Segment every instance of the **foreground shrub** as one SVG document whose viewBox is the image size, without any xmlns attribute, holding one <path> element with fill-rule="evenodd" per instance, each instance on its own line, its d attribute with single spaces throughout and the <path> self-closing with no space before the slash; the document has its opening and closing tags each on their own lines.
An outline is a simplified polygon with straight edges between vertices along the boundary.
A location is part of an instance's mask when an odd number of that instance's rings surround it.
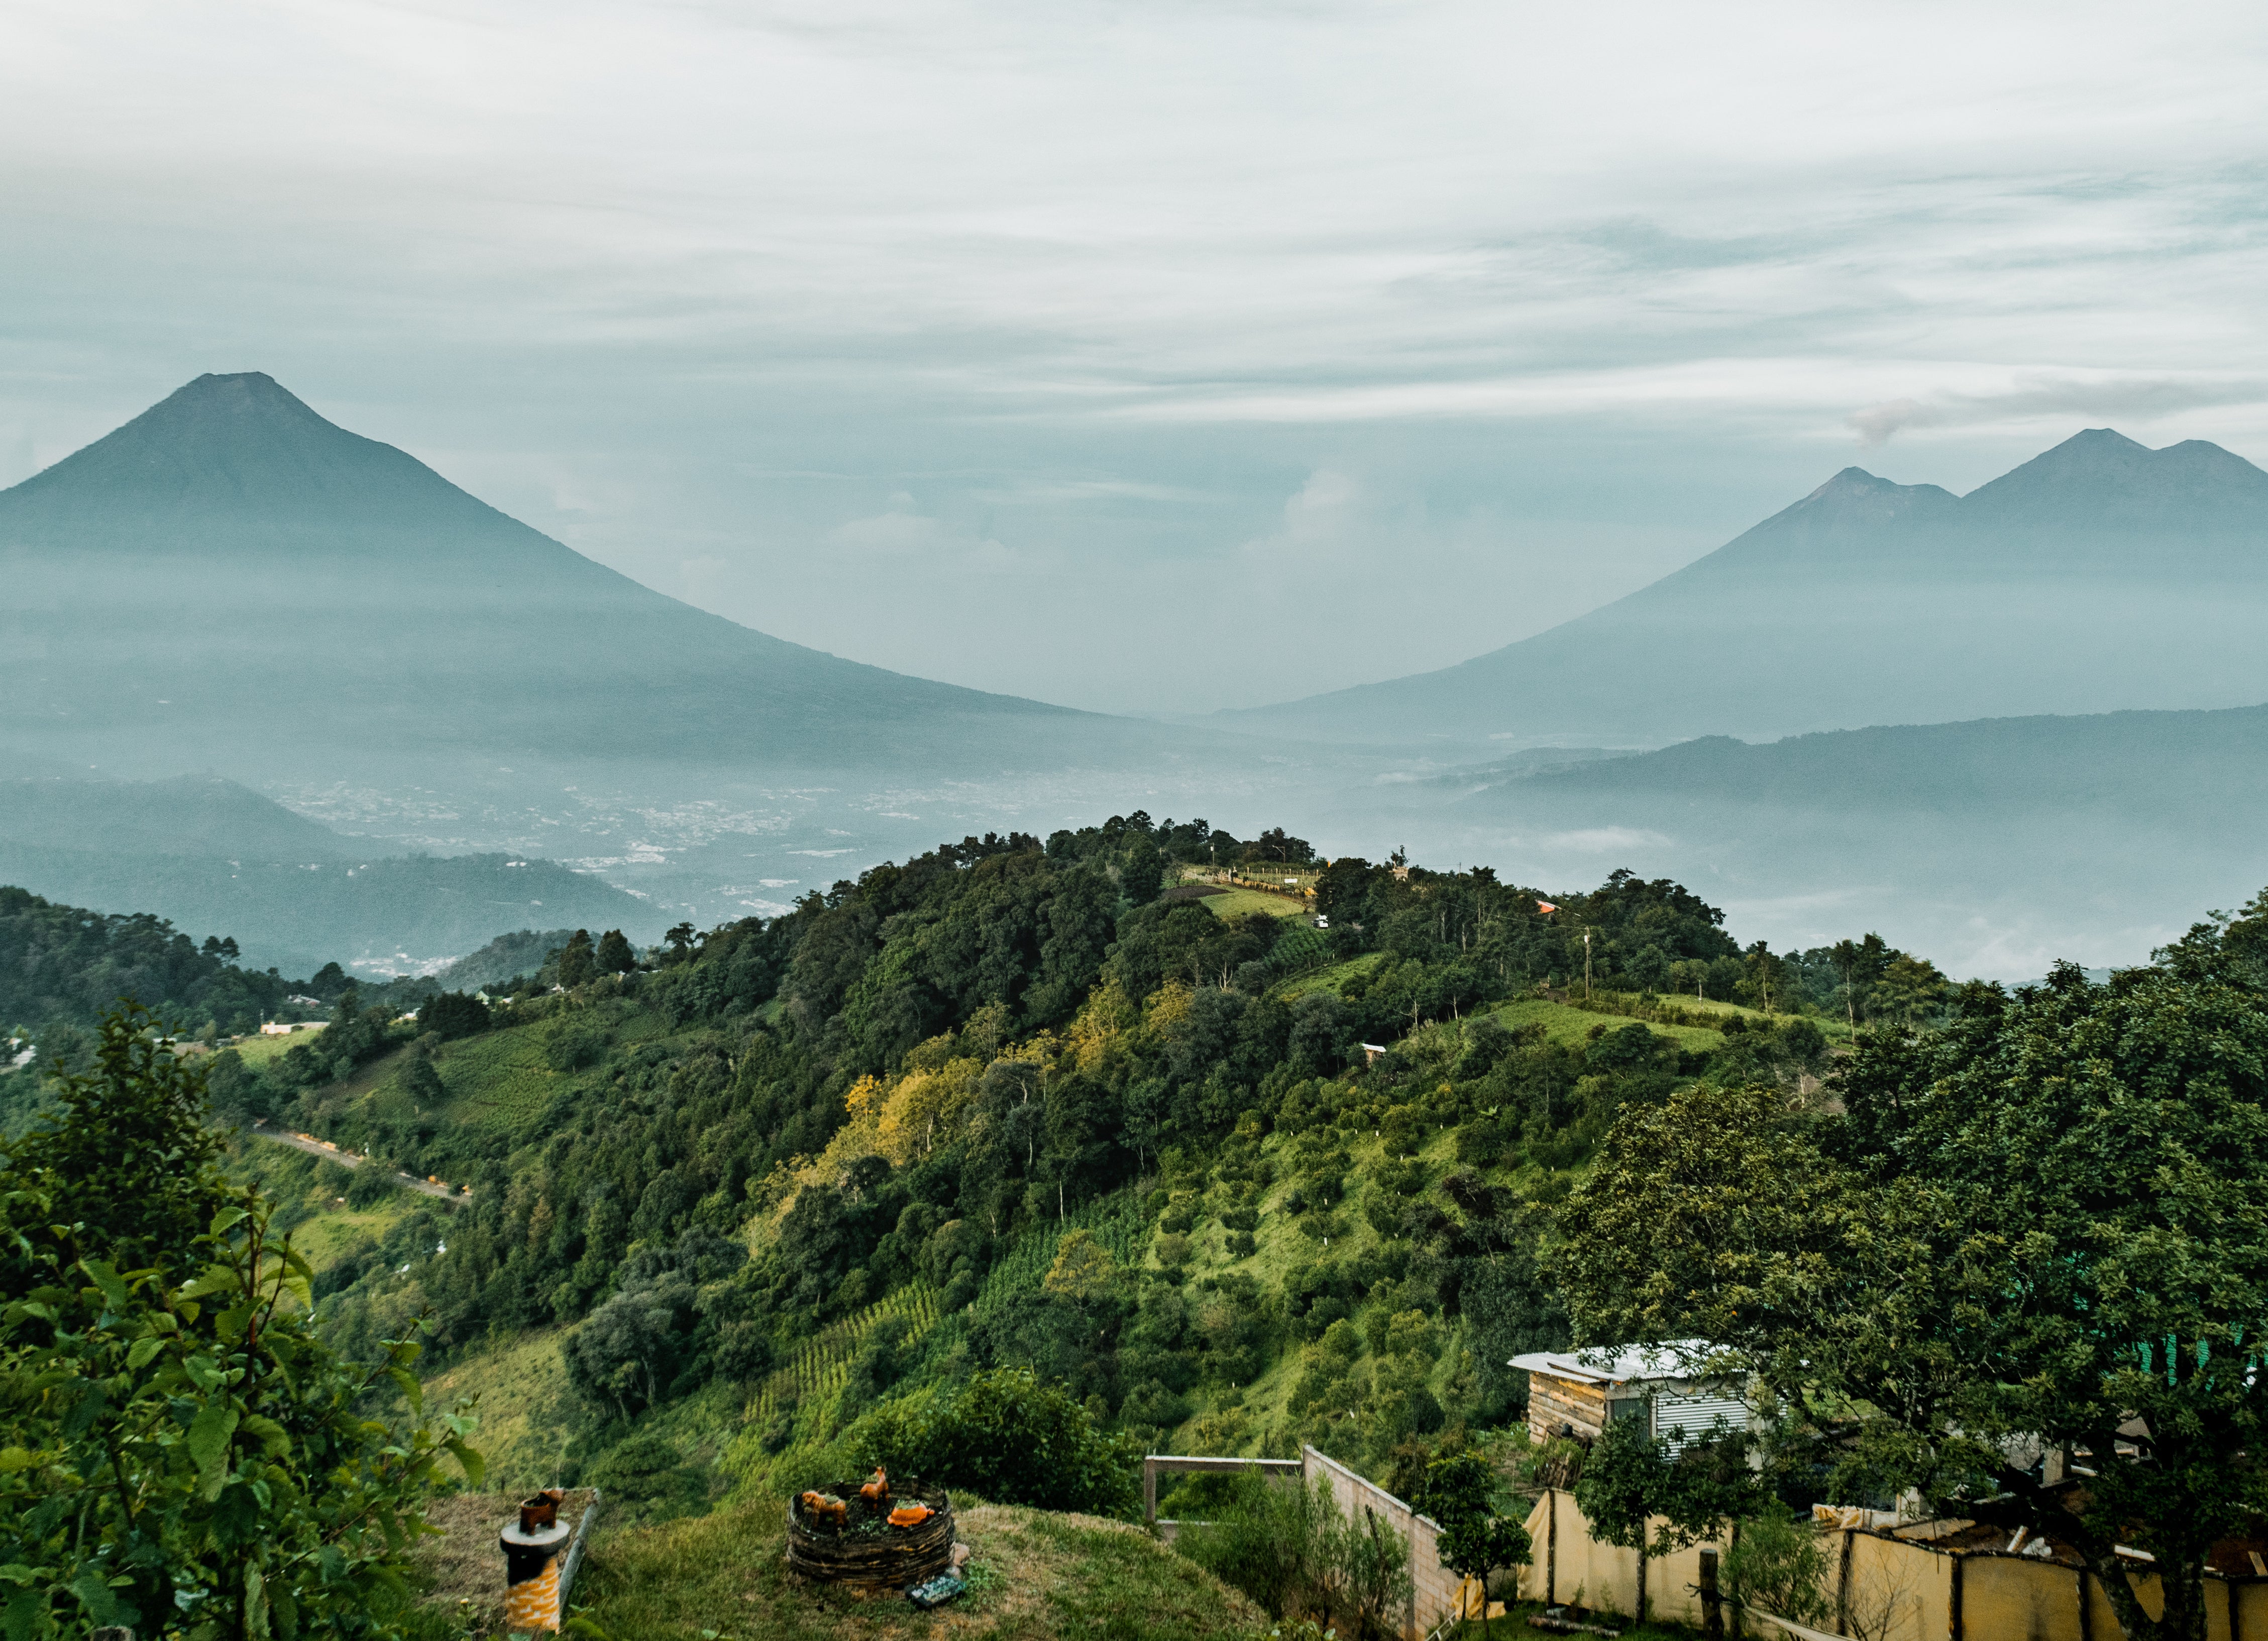
<svg viewBox="0 0 2268 1641">
<path fill-rule="evenodd" d="M 1130 1518 L 1138 1504 L 1140 1455 L 1132 1443 L 1103 1431 L 1079 1401 L 1061 1385 L 1042 1382 L 1029 1369 L 1006 1368 L 977 1374 L 964 1384 L 885 1402 L 853 1426 L 837 1448 L 860 1472 L 875 1466 L 969 1491 L 992 1502 Z"/>
<path fill-rule="evenodd" d="M 1319 1481 L 1312 1489 L 1268 1482 L 1256 1472 L 1238 1476 L 1215 1520 L 1184 1524 L 1174 1542 L 1176 1549 L 1279 1617 L 1338 1621 L 1357 1634 L 1391 1629 L 1385 1615 L 1407 1598 L 1410 1590 L 1407 1543 L 1399 1534 L 1374 1520 L 1353 1525 L 1342 1514 L 1327 1484 Z"/>
<path fill-rule="evenodd" d="M 201 1079 L 135 1009 L 104 1020 L 98 1071 L 65 1080 L 59 1114 L 0 1157 L 0 1262 L 8 1302 L 0 1310 L 0 1623 L 10 1641 L 85 1635 L 91 1626 L 121 1624 L 194 1641 L 400 1635 L 398 1592 L 422 1506 L 446 1453 L 477 1483 L 481 1463 L 464 1442 L 469 1419 L 424 1419 L 413 1369 L 417 1345 L 397 1342 L 366 1368 L 342 1362 L 313 1331 L 309 1266 L 269 1229 L 270 1204 L 226 1184 L 214 1165 Z M 372 1416 L 376 1393 L 390 1382 L 408 1401 L 413 1418 L 401 1429 Z"/>
</svg>

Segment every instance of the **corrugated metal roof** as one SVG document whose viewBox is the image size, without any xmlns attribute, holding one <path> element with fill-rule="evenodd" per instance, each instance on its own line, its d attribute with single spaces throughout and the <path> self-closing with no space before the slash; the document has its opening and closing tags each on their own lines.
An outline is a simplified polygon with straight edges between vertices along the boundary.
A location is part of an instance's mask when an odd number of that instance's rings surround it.
<svg viewBox="0 0 2268 1641">
<path fill-rule="evenodd" d="M 1653 1345 L 1600 1348 L 1574 1352 L 1535 1352 L 1512 1358 L 1508 1366 L 1592 1384 L 1618 1384 L 1634 1381 L 1691 1378 L 1716 1349 L 1708 1342 L 1690 1339 Z"/>
</svg>

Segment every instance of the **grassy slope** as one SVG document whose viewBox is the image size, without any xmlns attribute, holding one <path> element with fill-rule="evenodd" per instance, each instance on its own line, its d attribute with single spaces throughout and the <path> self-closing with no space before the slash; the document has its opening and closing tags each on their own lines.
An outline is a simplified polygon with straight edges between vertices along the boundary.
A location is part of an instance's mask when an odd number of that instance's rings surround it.
<svg viewBox="0 0 2268 1641">
<path fill-rule="evenodd" d="M 557 1482 L 561 1453 L 570 1436 L 567 1379 L 559 1348 L 562 1334 L 557 1328 L 541 1328 L 470 1352 L 424 1380 L 428 1404 L 446 1408 L 461 1397 L 475 1397 L 479 1426 L 474 1443 L 487 1462 L 489 1484 L 506 1492 L 521 1492 Z"/>
<path fill-rule="evenodd" d="M 646 1420 L 693 1462 L 728 1453 L 723 1469 L 743 1481 L 774 1468 L 749 1446 L 792 1382 L 806 1407 L 787 1460 L 817 1446 L 827 1436 L 809 1416 L 828 1405 L 852 1352 L 875 1319 L 915 1305 L 915 1342 L 949 1348 L 950 1338 L 927 1339 L 937 1322 L 918 1295 L 895 1294 L 812 1343 L 743 1403 L 704 1396 Z M 476 1349 L 430 1381 L 438 1396 L 478 1395 L 482 1420 L 481 1444 L 500 1475 L 536 1486 L 555 1478 L 567 1394 L 556 1329 Z M 439 1048 L 434 1063 L 451 1095 L 444 1120 L 485 1129 L 507 1143 L 579 1076 L 549 1069 L 535 1027 L 502 1030 Z M 1295 1264 L 1352 1255 L 1378 1238 L 1362 1216 L 1359 1190 L 1341 1207 L 1329 1247 L 1304 1234 L 1280 1207 L 1293 1170 L 1273 1135 L 1266 1143 L 1283 1178 L 1263 1198 L 1256 1253 L 1240 1260 L 1227 1255 L 1226 1233 L 1212 1213 L 1204 1214 L 1194 1236 L 1187 1297 L 1202 1305 L 1201 1278 L 1240 1270 L 1272 1290 Z M 1173 1440 L 1180 1451 L 1207 1445 L 1251 1451 L 1285 1419 L 1285 1401 L 1300 1366 L 1297 1349 L 1286 1351 L 1260 1380 L 1200 1408 Z M 1580 1045 L 1601 1024 L 1615 1030 L 1624 1020 L 1550 1002 L 1530 999 L 1497 1006 L 1506 1025 L 1541 1024 L 1552 1039 Z M 302 1238 L 331 1252 L 363 1230 L 382 1236 L 391 1209 L 351 1216 L 341 1209 L 302 1228 Z M 1028 1259 L 1005 1258 L 987 1289 L 996 1303 L 1011 1287 L 1035 1285 L 1052 1250 L 1052 1227 L 1040 1227 Z M 622 1009 L 608 1018 L 615 1045 L 666 1039 L 664 1023 L 642 1010 Z M 1374 953 L 1285 983 L 1281 994 L 1294 996 L 1339 983 L 1377 965 Z M 391 1058 L 364 1068 L 326 1098 L 342 1104 L 384 1088 L 394 1068 Z M 1383 1154 L 1376 1136 L 1340 1136 L 1359 1177 Z M 1692 1027 L 1653 1025 L 1686 1047 L 1712 1047 L 1720 1035 Z M 1433 1135 L 1423 1154 L 1437 1173 L 1454 1161 L 1454 1134 Z M 1152 1270 L 1155 1258 L 1140 1244 L 1122 1251 Z M 1454 1352 L 1445 1352 L 1436 1376 L 1445 1379 L 1454 1369 Z M 1291 905 L 1278 897 L 1254 895 L 1272 909 Z M 1751 1014 L 1718 1004 L 1712 1012 Z"/>
<path fill-rule="evenodd" d="M 862 1598 L 792 1579 L 784 1568 L 784 1502 L 766 1500 L 727 1508 L 708 1516 L 598 1537 L 576 1588 L 577 1600 L 611 1636 L 678 1641 L 706 1637 L 749 1641 L 863 1641 L 869 1637 L 954 1637 L 1110 1641 L 1196 1641 L 1263 1632 L 1266 1620 L 1247 1600 L 1134 1527 L 1089 1517 L 961 1502 L 957 1509 L 959 1538 L 972 1548 L 970 1592 L 948 1608 L 926 1615 L 892 1597 Z"/>
<path fill-rule="evenodd" d="M 615 1636 L 922 1634 L 1149 1636 L 1225 1633 L 1176 1605 L 1189 1588 L 1204 1597 L 1189 1612 L 1218 1615 L 1226 1596 L 1188 1563 L 1159 1553 L 1147 1541 L 1102 1525 L 1005 1511 L 981 1516 L 997 1539 L 996 1565 L 1028 1562 L 1015 1599 L 984 1595 L 933 1620 L 891 1604 L 887 1613 L 790 1589 L 778 1571 L 777 1506 L 746 1488 L 717 1513 L 649 1528 L 620 1526 L 598 1546 L 585 1597 Z M 474 1350 L 429 1378 L 429 1393 L 442 1402 L 476 1394 L 493 1485 L 512 1491 L 554 1482 L 571 1423 L 558 1329 L 541 1330 Z M 434 1063 L 451 1095 L 444 1120 L 482 1128 L 508 1145 L 582 1075 L 550 1071 L 534 1027 L 502 1030 L 440 1048 Z M 1273 1290 L 1295 1264 L 1353 1255 L 1378 1238 L 1361 1213 L 1361 1182 L 1337 1211 L 1328 1249 L 1280 1209 L 1294 1169 L 1280 1136 L 1268 1139 L 1280 1179 L 1263 1198 L 1255 1253 L 1233 1260 L 1211 1201 L 1195 1231 L 1186 1297 L 1202 1306 L 1201 1278 L 1239 1270 Z M 648 1416 L 639 1429 L 668 1440 L 686 1463 L 712 1471 L 711 1497 L 773 1468 L 750 1449 L 784 1384 L 743 1399 L 720 1386 Z M 1256 1382 L 1207 1401 L 1167 1442 L 1174 1451 L 1256 1452 L 1287 1423 L 1286 1400 L 1301 1365 L 1293 1345 Z M 881 1314 L 903 1310 L 909 1296 L 896 1293 L 821 1341 L 781 1379 L 801 1379 L 806 1410 L 826 1408 L 858 1336 Z M 1529 998 L 1497 1007 L 1506 1025 L 1539 1024 L 1553 1039 L 1576 1044 L 1624 1019 Z M 357 1215 L 338 1209 L 302 1228 L 302 1239 L 332 1255 L 361 1232 L 379 1237 L 406 1203 Z M 1036 1283 L 1053 1250 L 1051 1225 L 996 1267 L 986 1299 Z M 607 1017 L 615 1045 L 666 1039 L 664 1022 L 631 1007 Z M 1371 955 L 1286 982 L 1287 996 L 1339 984 L 1379 961 Z M 384 1089 L 394 1070 L 391 1059 L 364 1068 L 326 1098 L 343 1103 Z M 1359 1181 L 1384 1149 L 1375 1135 L 1337 1135 Z M 928 1310 L 916 1319 L 919 1342 L 947 1349 L 963 1328 Z M 1145 1220 L 1133 1238 L 1109 1236 L 1121 1257 L 1154 1270 Z M 1436 1175 L 1454 1163 L 1454 1134 L 1432 1135 L 1422 1154 Z M 1720 1034 L 1691 1027 L 1652 1025 L 1690 1048 L 1715 1046 Z M 1432 1374 L 1437 1393 L 1457 1367 L 1457 1351 L 1445 1348 Z M 814 1450 L 828 1432 L 800 1430 L 785 1461 Z M 1256 894 L 1272 911 L 1290 902 Z M 1720 1003 L 1708 1012 L 1750 1014 Z"/>
<path fill-rule="evenodd" d="M 1199 901 L 1224 920 L 1256 912 L 1279 917 L 1304 916 L 1307 904 L 1295 897 L 1237 886 L 1225 889 L 1221 893 L 1205 896 Z"/>
</svg>

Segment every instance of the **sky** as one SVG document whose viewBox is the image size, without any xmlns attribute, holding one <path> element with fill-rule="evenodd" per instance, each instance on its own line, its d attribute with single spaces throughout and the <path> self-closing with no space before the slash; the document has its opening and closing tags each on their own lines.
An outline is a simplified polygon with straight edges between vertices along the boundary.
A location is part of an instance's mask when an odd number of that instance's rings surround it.
<svg viewBox="0 0 2268 1641">
<path fill-rule="evenodd" d="M 406 448 L 485 499 L 645 583 L 782 637 L 904 671 L 1103 710 L 1182 713 L 1263 703 L 1452 663 L 1554 625 L 1691 560 L 1849 466 L 1964 492 L 2083 426 L 2109 425 L 2154 445 L 2200 436 L 2268 463 L 2268 160 L 2257 127 L 2268 14 L 2250 5 L 1279 4 L 578 4 L 13 0 L 0 14 L 0 484 L 21 479 L 206 371 L 266 370 L 336 422 Z"/>
</svg>

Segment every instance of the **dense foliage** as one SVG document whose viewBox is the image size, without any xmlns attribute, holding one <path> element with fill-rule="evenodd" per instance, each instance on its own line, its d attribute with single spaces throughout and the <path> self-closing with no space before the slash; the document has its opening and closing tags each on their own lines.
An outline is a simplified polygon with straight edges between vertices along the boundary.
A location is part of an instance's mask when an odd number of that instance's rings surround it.
<svg viewBox="0 0 2268 1641">
<path fill-rule="evenodd" d="M 1068 1389 L 1040 1380 L 1029 1369 L 1005 1368 L 976 1374 L 964 1383 L 891 1401 L 852 1429 L 846 1441 L 860 1475 L 873 1467 L 968 1490 L 987 1500 L 1106 1515 L 1128 1515 L 1139 1502 L 1139 1449 L 1100 1430 Z"/>
<path fill-rule="evenodd" d="M 451 1453 L 478 1480 L 464 1417 L 423 1418 L 411 1342 L 396 1342 L 367 1370 L 343 1362 L 311 1325 L 311 1268 L 288 1241 L 272 1236 L 269 1205 L 219 1176 L 195 1074 L 134 1011 L 102 1020 L 97 1069 L 63 1081 L 59 1111 L 0 1157 L 0 1259 L 6 1262 L 0 1349 L 0 1618 L 11 1639 L 82 1635 L 93 1624 L 130 1624 L 137 1634 L 188 1638 L 397 1635 L 400 1579 L 438 1461 Z M 401 1428 L 372 1415 L 379 1387 L 407 1395 L 413 1417 Z"/>
<path fill-rule="evenodd" d="M 2095 985 L 2071 967 L 2015 994 L 1968 987 L 1942 1031 L 1869 1037 L 1840 1081 L 1847 1116 L 1797 1116 L 1767 1094 L 1696 1089 L 1624 1118 L 1565 1217 L 1567 1291 L 1589 1336 L 1622 1342 L 1702 1335 L 1761 1375 L 1792 1410 L 1839 1489 L 1862 1494 L 1913 1486 L 1964 1514 L 2028 1526 L 2077 1547 L 2101 1576 L 2129 1636 L 2201 1637 L 2205 1551 L 2268 1506 L 2268 1474 L 2258 1463 L 2268 1389 L 2253 1368 L 2268 1283 L 2268 895 L 2237 917 L 2199 925 L 2154 964 Z M 2154 1621 L 2130 1591 L 2116 1548 L 2123 1543 L 2154 1553 L 2167 1588 L 2163 1616 Z"/>
<path fill-rule="evenodd" d="M 212 1020 L 222 1033 L 250 1032 L 306 982 L 286 982 L 274 972 L 240 968 L 235 940 L 208 935 L 202 946 L 164 920 L 147 914 L 107 914 L 54 904 L 20 889 L 0 885 L 0 1028 L 20 1025 L 36 1041 L 51 1024 L 90 1031 L 101 1013 L 128 996 L 192 1031 Z"/>
</svg>

